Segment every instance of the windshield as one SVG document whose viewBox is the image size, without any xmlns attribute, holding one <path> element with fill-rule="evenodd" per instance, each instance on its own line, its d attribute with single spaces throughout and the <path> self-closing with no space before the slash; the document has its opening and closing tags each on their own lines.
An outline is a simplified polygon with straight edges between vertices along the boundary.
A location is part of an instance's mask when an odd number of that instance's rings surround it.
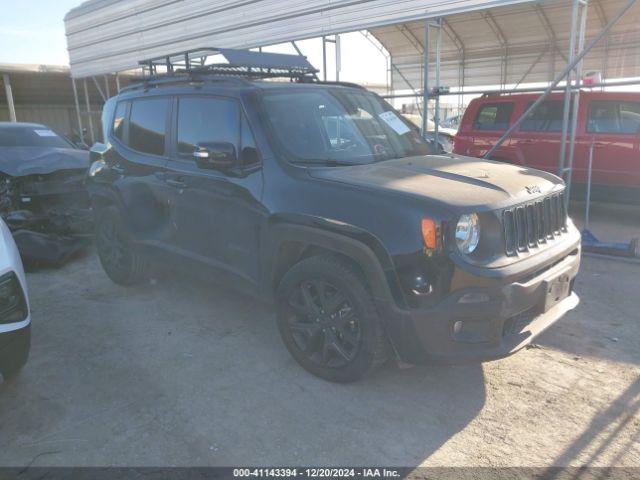
<svg viewBox="0 0 640 480">
<path fill-rule="evenodd" d="M 45 127 L 18 127 L 13 126 L 6 128 L 0 128 L 0 147 L 41 147 L 64 148 L 73 148 L 71 144 L 49 129 Z"/>
<path fill-rule="evenodd" d="M 298 163 L 366 164 L 384 160 L 430 154 L 429 146 L 420 136 L 414 127 L 393 110 L 389 105 L 370 92 L 338 88 L 301 91 L 264 92 L 263 105 L 278 142 Z"/>
</svg>

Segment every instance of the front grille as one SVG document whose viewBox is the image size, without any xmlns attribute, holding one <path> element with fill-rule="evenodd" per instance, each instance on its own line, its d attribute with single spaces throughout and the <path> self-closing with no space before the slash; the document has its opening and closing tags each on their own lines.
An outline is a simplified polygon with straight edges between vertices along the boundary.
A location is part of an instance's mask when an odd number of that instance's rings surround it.
<svg viewBox="0 0 640 480">
<path fill-rule="evenodd" d="M 503 211 L 503 231 L 505 242 L 505 251 L 508 256 L 514 256 L 538 248 L 566 232 L 567 218 L 564 193 L 558 193 L 539 200 L 519 205 Z"/>
</svg>

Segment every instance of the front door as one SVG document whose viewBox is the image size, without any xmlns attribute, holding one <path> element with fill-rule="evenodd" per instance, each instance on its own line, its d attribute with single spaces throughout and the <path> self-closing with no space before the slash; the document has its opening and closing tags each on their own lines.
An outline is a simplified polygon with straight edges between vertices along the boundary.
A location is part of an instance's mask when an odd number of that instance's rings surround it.
<svg viewBox="0 0 640 480">
<path fill-rule="evenodd" d="M 636 102 L 621 100 L 591 100 L 587 106 L 586 132 L 582 137 L 582 141 L 576 145 L 576 152 L 574 180 L 580 183 L 586 183 L 588 176 L 588 160 L 591 147 L 593 145 L 592 183 L 598 190 L 607 189 L 613 193 L 612 189 L 619 189 L 638 188 L 640 184 L 640 155 L 639 146 L 640 124 L 640 102 Z"/>
<path fill-rule="evenodd" d="M 175 247 L 178 252 L 193 259 L 230 272 L 253 283 L 258 278 L 259 233 L 261 218 L 260 200 L 262 188 L 262 171 L 255 154 L 246 156 L 254 160 L 253 164 L 242 166 L 243 153 L 255 148 L 250 131 L 242 113 L 241 105 L 236 99 L 210 96 L 185 95 L 176 98 L 174 104 L 175 152 L 168 165 L 165 182 L 172 187 L 174 192 L 170 205 L 170 214 L 175 236 Z M 238 152 L 238 165 L 223 171 L 201 168 L 196 163 L 194 152 L 199 144 L 222 142 L 233 144 Z"/>
</svg>

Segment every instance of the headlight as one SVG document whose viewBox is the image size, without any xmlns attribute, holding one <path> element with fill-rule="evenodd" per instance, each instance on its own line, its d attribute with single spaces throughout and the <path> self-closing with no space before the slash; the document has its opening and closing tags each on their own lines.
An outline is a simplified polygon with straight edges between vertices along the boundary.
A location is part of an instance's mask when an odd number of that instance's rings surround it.
<svg viewBox="0 0 640 480">
<path fill-rule="evenodd" d="M 460 251 L 465 254 L 469 254 L 476 250 L 479 241 L 480 231 L 479 219 L 477 214 L 466 214 L 461 216 L 456 227 L 456 231 L 455 234 L 457 246 Z"/>
<path fill-rule="evenodd" d="M 0 324 L 8 324 L 22 321 L 28 316 L 28 309 L 21 285 L 15 273 L 11 272 L 0 277 Z"/>
</svg>

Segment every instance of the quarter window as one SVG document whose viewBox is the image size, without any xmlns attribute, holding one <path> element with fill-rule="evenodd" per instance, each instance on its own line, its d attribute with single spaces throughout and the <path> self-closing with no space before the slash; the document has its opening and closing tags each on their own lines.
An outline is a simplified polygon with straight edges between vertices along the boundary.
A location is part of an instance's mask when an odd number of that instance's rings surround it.
<svg viewBox="0 0 640 480">
<path fill-rule="evenodd" d="M 164 155 L 166 125 L 169 103 L 167 98 L 151 98 L 132 101 L 129 123 L 129 147 L 139 152 L 155 155 Z"/>
<path fill-rule="evenodd" d="M 635 102 L 613 101 L 592 101 L 589 107 L 587 129 L 589 133 L 635 134 L 640 132 L 640 103 Z"/>
<path fill-rule="evenodd" d="M 560 101 L 543 101 L 523 122 L 521 126 L 522 131 L 556 132 L 560 132 L 562 128 L 563 112 L 563 103 Z M 530 103 L 527 108 L 531 107 Z"/>
<path fill-rule="evenodd" d="M 478 130 L 496 130 L 494 131 L 506 130 L 509 126 L 511 116 L 513 109 L 513 103 L 503 102 L 502 103 L 490 104 L 486 104 L 481 106 L 476 117 L 475 124 L 475 128 Z"/>
<path fill-rule="evenodd" d="M 179 99 L 177 132 L 178 140 L 178 153 L 182 155 L 192 155 L 197 146 L 204 143 L 221 142 L 231 143 L 237 148 L 240 138 L 240 110 L 237 102 L 229 99 L 192 97 L 184 97 Z"/>
<path fill-rule="evenodd" d="M 128 104 L 128 102 L 121 102 L 117 105 L 113 122 L 113 136 L 117 138 L 121 141 L 124 141 L 125 120 Z"/>
</svg>

